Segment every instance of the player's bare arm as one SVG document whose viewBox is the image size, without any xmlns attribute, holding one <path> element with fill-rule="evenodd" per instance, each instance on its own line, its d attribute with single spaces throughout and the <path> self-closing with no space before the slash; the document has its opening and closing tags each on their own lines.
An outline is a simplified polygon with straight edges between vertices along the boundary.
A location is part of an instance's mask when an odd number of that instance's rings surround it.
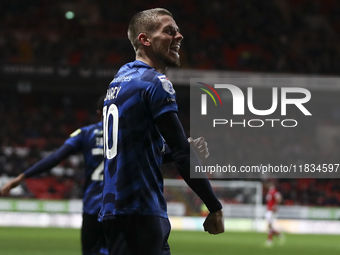
<svg viewBox="0 0 340 255">
<path fill-rule="evenodd" d="M 275 198 L 276 204 L 280 204 L 282 201 L 282 196 L 280 192 L 276 192 L 275 194 Z"/>
<path fill-rule="evenodd" d="M 4 196 L 8 196 L 9 193 L 11 189 L 12 189 L 16 187 L 25 179 L 25 175 L 23 173 L 21 174 L 12 180 L 8 182 L 2 187 L 1 191 L 1 195 Z"/>
</svg>

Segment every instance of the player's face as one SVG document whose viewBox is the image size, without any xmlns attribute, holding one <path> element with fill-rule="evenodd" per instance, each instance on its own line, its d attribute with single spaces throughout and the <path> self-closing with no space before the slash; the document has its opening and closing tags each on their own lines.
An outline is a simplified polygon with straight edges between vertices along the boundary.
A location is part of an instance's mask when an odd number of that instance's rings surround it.
<svg viewBox="0 0 340 255">
<path fill-rule="evenodd" d="M 158 17 L 159 21 L 159 25 L 153 33 L 151 39 L 151 44 L 153 48 L 153 51 L 157 58 L 161 61 L 167 66 L 180 66 L 180 57 L 179 53 L 181 42 L 183 38 L 179 31 L 179 29 L 176 23 L 172 17 L 165 15 Z"/>
</svg>

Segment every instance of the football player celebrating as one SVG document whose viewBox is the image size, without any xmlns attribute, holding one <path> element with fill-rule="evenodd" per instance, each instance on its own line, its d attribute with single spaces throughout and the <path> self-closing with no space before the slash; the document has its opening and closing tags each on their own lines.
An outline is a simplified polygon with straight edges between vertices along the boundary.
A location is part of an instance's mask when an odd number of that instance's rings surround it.
<svg viewBox="0 0 340 255">
<path fill-rule="evenodd" d="M 190 153 L 191 147 L 185 136 L 182 125 L 178 118 L 178 110 L 174 88 L 164 73 L 168 66 L 178 66 L 180 62 L 179 51 L 183 37 L 170 12 L 161 8 L 156 8 L 137 13 L 130 22 L 128 30 L 128 36 L 136 52 L 136 60 L 121 67 L 114 79 L 110 83 L 104 103 L 103 116 L 104 146 L 104 182 L 103 199 L 99 219 L 103 224 L 110 254 L 167 255 L 171 253 L 167 242 L 170 231 L 170 225 L 167 214 L 166 203 L 163 194 L 163 178 L 160 169 L 164 144 L 163 137 L 169 147 L 172 158 L 181 176 L 207 206 L 209 213 L 204 223 L 204 229 L 211 234 L 218 234 L 224 232 L 224 222 L 221 204 L 216 197 L 206 176 L 195 179 L 190 178 L 190 166 L 201 165 L 200 161 L 195 153 Z M 125 246 L 130 253 L 121 252 Z"/>
</svg>

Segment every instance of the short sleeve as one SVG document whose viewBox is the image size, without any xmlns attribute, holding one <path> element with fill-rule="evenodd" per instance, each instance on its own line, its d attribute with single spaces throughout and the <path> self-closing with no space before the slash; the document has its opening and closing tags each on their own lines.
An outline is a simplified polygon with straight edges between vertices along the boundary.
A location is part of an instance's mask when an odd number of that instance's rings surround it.
<svg viewBox="0 0 340 255">
<path fill-rule="evenodd" d="M 65 144 L 68 144 L 75 148 L 78 152 L 82 147 L 83 139 L 82 140 L 83 134 L 83 130 L 81 129 L 77 129 L 77 130 L 73 132 L 70 136 L 65 142 Z"/>
<path fill-rule="evenodd" d="M 172 84 L 170 80 L 164 75 L 159 75 L 154 78 L 152 84 L 146 88 L 146 91 L 144 99 L 149 107 L 151 112 L 154 119 L 166 112 L 175 111 L 173 112 L 178 112 L 178 108 L 176 100 L 176 94 Z"/>
</svg>

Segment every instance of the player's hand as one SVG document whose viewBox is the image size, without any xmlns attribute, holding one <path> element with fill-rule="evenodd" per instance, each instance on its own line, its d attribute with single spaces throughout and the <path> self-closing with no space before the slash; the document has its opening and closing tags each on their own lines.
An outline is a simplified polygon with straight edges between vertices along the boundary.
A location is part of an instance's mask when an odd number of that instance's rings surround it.
<svg viewBox="0 0 340 255">
<path fill-rule="evenodd" d="M 204 224 L 203 222 L 204 230 L 210 234 L 219 234 L 224 232 L 224 219 L 222 210 L 220 210 L 214 213 L 209 213 L 209 214 L 206 218 Z"/>
<path fill-rule="evenodd" d="M 0 194 L 3 196 L 8 196 L 9 193 L 11 189 L 12 189 L 18 186 L 24 179 L 25 178 L 24 174 L 21 174 L 14 179 L 6 183 L 1 189 Z"/>
<path fill-rule="evenodd" d="M 207 143 L 208 142 L 205 142 L 203 137 L 201 137 L 194 139 L 191 136 L 190 138 L 189 136 L 188 141 L 194 148 L 196 152 L 201 160 L 208 158 L 209 154 Z"/>
</svg>

